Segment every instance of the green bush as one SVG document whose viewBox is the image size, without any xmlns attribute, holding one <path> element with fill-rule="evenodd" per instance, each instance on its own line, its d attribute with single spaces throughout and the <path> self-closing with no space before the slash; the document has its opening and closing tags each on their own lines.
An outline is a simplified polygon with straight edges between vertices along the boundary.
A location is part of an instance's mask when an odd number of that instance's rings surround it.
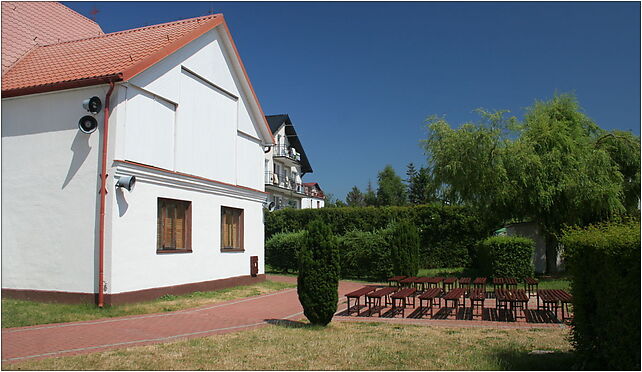
<svg viewBox="0 0 642 372">
<path fill-rule="evenodd" d="M 437 205 L 422 205 L 409 207 L 357 207 L 310 209 L 287 209 L 266 213 L 265 218 L 265 235 L 268 239 L 275 234 L 283 232 L 302 230 L 312 220 L 319 218 L 329 225 L 335 235 L 340 236 L 355 230 L 366 232 L 375 232 L 387 228 L 390 223 L 395 220 L 409 219 L 414 226 L 418 228 L 420 235 L 420 266 L 425 268 L 442 267 L 457 267 L 468 266 L 476 253 L 476 243 L 488 235 L 496 226 L 487 226 L 467 208 L 459 206 Z"/>
<path fill-rule="evenodd" d="M 265 257 L 266 263 L 276 270 L 288 273 L 287 272 L 298 269 L 298 253 L 301 249 L 304 243 L 305 233 L 304 231 L 298 231 L 294 232 L 284 232 L 275 234 L 266 241 L 265 246 Z"/>
<path fill-rule="evenodd" d="M 393 275 L 416 276 L 419 270 L 419 234 L 417 228 L 407 220 L 403 220 L 393 223 L 391 228 L 390 243 L 391 258 L 393 265 Z"/>
<path fill-rule="evenodd" d="M 386 230 L 381 230 L 374 232 L 368 232 L 353 230 L 338 238 L 340 260 L 341 278 L 365 279 L 375 281 L 384 280 L 392 275 L 392 265 L 387 238 L 389 234 Z"/>
<path fill-rule="evenodd" d="M 492 277 L 514 277 L 520 279 L 533 276 L 534 268 L 532 259 L 534 250 L 534 243 L 532 239 L 521 237 L 496 236 L 485 239 L 479 243 L 478 257 L 479 271 L 484 275 Z"/>
<path fill-rule="evenodd" d="M 574 317 L 572 324 L 572 339 L 579 357 L 585 364 L 581 368 L 619 370 L 640 370 L 640 310 L 640 221 L 628 223 L 592 226 L 582 229 L 572 229 L 566 230 L 560 240 L 564 247 L 567 269 L 571 276 Z"/>
<path fill-rule="evenodd" d="M 336 239 L 328 225 L 317 219 L 308 225 L 305 237 L 305 243 L 299 253 L 299 272 L 297 280 L 297 291 L 300 302 L 304 310 L 304 314 L 312 324 L 325 326 L 330 322 L 337 309 L 338 297 L 339 265 L 339 257 Z"/>
</svg>

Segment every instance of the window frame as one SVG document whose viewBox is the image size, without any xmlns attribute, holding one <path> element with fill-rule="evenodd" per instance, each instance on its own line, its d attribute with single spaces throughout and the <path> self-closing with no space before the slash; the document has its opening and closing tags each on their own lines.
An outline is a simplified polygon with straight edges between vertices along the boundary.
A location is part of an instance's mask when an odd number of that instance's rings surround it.
<svg viewBox="0 0 642 372">
<path fill-rule="evenodd" d="M 192 253 L 192 201 L 158 197 L 157 200 L 157 234 L 156 253 L 159 254 L 184 253 Z M 163 226 L 164 220 L 161 216 L 161 208 L 163 207 L 162 203 L 173 203 L 175 208 L 181 205 L 184 207 L 184 216 L 185 224 L 182 238 L 184 243 L 185 248 L 161 249 L 163 236 Z M 173 235 L 176 235 L 176 231 L 173 231 Z"/>
<path fill-rule="evenodd" d="M 220 252 L 244 252 L 244 209 L 240 208 L 225 206 L 221 206 L 220 220 Z M 238 211 L 239 213 L 238 217 L 237 238 L 239 242 L 239 247 L 227 247 L 224 245 L 225 233 L 224 235 L 225 227 L 225 214 L 226 210 Z"/>
</svg>

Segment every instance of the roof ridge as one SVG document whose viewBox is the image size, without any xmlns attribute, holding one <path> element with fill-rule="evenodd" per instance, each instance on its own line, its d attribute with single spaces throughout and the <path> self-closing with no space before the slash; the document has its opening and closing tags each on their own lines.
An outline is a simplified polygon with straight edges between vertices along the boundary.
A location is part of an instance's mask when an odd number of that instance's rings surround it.
<svg viewBox="0 0 642 372">
<path fill-rule="evenodd" d="M 63 8 L 69 12 L 76 14 L 82 17 L 98 26 L 98 27 L 101 31 L 104 35 L 104 33 L 102 30 L 102 28 L 96 21 L 89 18 L 78 12 L 77 12 L 61 3 L 57 1 L 53 2 L 53 3 Z"/>
<path fill-rule="evenodd" d="M 48 47 L 50 46 L 67 44 L 82 41 L 109 37 L 122 34 L 136 32 L 149 29 L 156 28 L 164 27 L 181 23 L 194 22 L 198 22 L 209 18 L 211 19 L 215 19 L 219 16 L 223 15 L 220 13 L 203 16 L 184 19 L 158 24 L 141 27 L 108 33 L 104 33 L 100 35 L 78 39 L 55 43 L 40 46 L 43 47 Z"/>
</svg>

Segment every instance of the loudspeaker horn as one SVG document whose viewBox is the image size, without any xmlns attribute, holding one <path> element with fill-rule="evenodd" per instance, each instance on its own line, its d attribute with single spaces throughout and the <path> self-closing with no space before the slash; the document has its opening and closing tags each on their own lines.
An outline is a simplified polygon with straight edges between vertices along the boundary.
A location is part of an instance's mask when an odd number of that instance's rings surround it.
<svg viewBox="0 0 642 372">
<path fill-rule="evenodd" d="M 136 177 L 134 176 L 121 176 L 117 178 L 116 187 L 121 188 L 123 188 L 131 192 L 133 189 L 136 182 Z"/>
</svg>

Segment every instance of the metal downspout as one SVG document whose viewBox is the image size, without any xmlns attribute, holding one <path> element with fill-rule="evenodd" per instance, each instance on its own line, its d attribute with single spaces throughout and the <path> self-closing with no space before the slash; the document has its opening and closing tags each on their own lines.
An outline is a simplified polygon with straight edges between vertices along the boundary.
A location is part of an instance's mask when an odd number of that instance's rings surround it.
<svg viewBox="0 0 642 372">
<path fill-rule="evenodd" d="M 98 284 L 99 288 L 98 295 L 98 306 L 102 308 L 104 305 L 104 257 L 105 235 L 105 219 L 106 199 L 107 189 L 106 191 L 107 171 L 108 137 L 110 102 L 111 95 L 115 85 L 113 81 L 109 82 L 110 87 L 105 98 L 103 130 L 102 158 L 101 167 L 100 208 L 99 235 L 99 269 Z"/>
</svg>

